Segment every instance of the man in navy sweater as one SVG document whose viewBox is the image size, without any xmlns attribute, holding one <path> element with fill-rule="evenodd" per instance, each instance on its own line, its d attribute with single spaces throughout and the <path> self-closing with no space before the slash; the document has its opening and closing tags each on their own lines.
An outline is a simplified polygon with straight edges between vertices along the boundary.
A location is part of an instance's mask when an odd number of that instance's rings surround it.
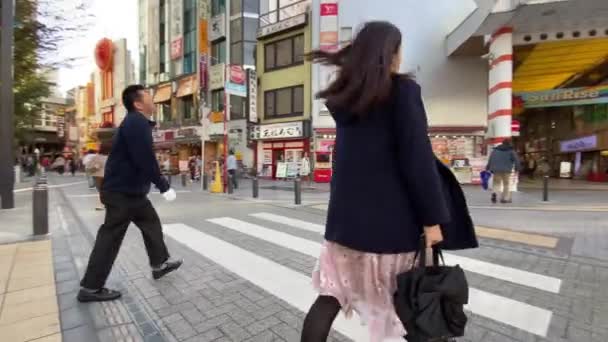
<svg viewBox="0 0 608 342">
<path fill-rule="evenodd" d="M 77 298 L 81 302 L 107 301 L 121 298 L 121 293 L 104 287 L 129 225 L 132 222 L 141 230 L 152 270 L 153 279 L 158 279 L 181 266 L 182 260 L 171 261 L 164 241 L 161 222 L 153 206 L 147 197 L 152 183 L 158 188 L 168 202 L 176 199 L 175 192 L 161 175 L 158 163 L 153 150 L 152 128 L 154 124 L 151 118 L 155 108 L 151 95 L 140 85 L 131 85 L 124 90 L 122 96 L 123 103 L 128 113 L 115 134 L 111 152 L 106 163 L 105 172 L 101 193 L 101 199 L 106 209 L 105 220 L 98 232 L 85 275 L 81 282 L 81 289 Z"/>
</svg>

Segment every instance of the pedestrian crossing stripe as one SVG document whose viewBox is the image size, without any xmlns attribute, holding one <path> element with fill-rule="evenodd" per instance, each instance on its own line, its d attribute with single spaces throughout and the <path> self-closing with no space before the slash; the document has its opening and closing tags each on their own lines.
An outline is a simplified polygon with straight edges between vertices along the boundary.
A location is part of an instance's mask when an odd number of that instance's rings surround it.
<svg viewBox="0 0 608 342">
<path fill-rule="evenodd" d="M 310 231 L 316 233 L 323 234 L 325 229 L 324 225 L 317 224 L 301 220 L 291 218 L 284 216 L 268 213 L 263 212 L 261 213 L 250 214 L 250 216 L 260 219 L 277 223 L 283 224 L 288 226 Z"/>
<path fill-rule="evenodd" d="M 241 277 L 303 312 L 307 312 L 310 306 L 318 295 L 312 287 L 310 278 L 296 271 L 210 235 L 204 233 L 187 225 L 178 223 L 164 225 L 164 231 L 166 235 L 181 243 L 201 255 Z M 354 341 L 369 341 L 369 335 L 366 328 L 362 326 L 354 319 L 347 320 L 340 314 L 332 328 Z M 403 339 L 390 341 L 393 342 L 402 341 Z"/>
<path fill-rule="evenodd" d="M 455 265 L 458 264 L 465 270 L 486 276 L 553 293 L 559 293 L 561 286 L 561 280 L 556 278 L 486 262 L 471 258 L 456 255 L 449 253 L 443 253 L 447 264 Z M 225 227 L 235 230 L 235 227 L 245 225 L 245 229 L 239 229 L 242 233 L 251 235 L 255 231 L 259 232 L 257 238 L 264 239 L 268 236 L 277 236 L 285 240 L 292 239 L 294 248 L 303 248 L 308 244 L 294 240 L 292 235 L 281 233 L 287 236 L 280 235 L 278 231 L 274 230 L 269 230 L 260 226 L 232 219 L 224 218 L 233 223 L 233 225 Z M 301 220 L 294 219 L 279 215 L 267 213 L 256 213 L 249 216 L 277 223 L 281 223 L 293 227 L 316 232 L 324 232 L 324 226 Z M 320 245 L 316 243 L 317 249 L 298 250 L 299 252 L 318 258 Z M 284 241 L 276 241 L 281 246 L 286 246 Z"/>
<path fill-rule="evenodd" d="M 469 295 L 469 304 L 466 308 L 475 314 L 510 325 L 521 330 L 545 337 L 548 331 L 552 316 L 551 311 L 477 289 L 471 287 Z M 206 220 L 215 224 L 297 252 L 317 258 L 320 252 L 321 244 L 309 240 L 240 220 L 227 217 Z M 471 268 L 472 272 L 484 271 L 501 279 L 555 293 L 558 291 L 561 280 L 554 278 L 493 264 L 487 263 L 477 260 L 453 255 L 449 255 L 445 262 L 452 265 L 456 260 L 463 269 Z M 547 282 L 545 287 L 541 286 L 542 280 Z M 481 270 L 474 270 L 477 266 Z"/>
</svg>

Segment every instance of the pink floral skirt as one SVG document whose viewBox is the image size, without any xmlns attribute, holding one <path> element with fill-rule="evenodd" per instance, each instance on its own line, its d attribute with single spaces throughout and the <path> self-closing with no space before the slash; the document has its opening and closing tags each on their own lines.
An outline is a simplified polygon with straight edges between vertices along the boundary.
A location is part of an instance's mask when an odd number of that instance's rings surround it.
<svg viewBox="0 0 608 342">
<path fill-rule="evenodd" d="M 323 245 L 319 258 L 312 277 L 314 287 L 319 291 L 320 295 L 331 296 L 338 300 L 346 317 L 350 319 L 353 311 L 357 312 L 363 323 L 367 325 L 370 333 L 370 342 L 379 342 L 391 338 L 401 338 L 407 334 L 404 327 L 396 314 L 393 302 L 393 296 L 397 286 L 396 279 L 397 275 L 411 269 L 414 264 L 415 253 L 387 254 L 378 254 L 356 251 L 332 242 L 326 241 Z"/>
</svg>

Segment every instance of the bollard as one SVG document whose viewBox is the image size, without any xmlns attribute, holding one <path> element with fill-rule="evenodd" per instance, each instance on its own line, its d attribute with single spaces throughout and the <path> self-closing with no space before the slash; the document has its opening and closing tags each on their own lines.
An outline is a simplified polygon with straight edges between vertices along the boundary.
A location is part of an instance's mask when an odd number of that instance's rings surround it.
<svg viewBox="0 0 608 342">
<path fill-rule="evenodd" d="M 204 190 L 208 190 L 208 184 L 209 182 L 207 173 L 206 172 L 203 174 L 202 181 L 202 189 Z"/>
<path fill-rule="evenodd" d="M 254 177 L 252 181 L 253 185 L 252 191 L 253 193 L 253 198 L 256 198 L 256 200 L 259 196 L 259 181 L 257 177 Z"/>
<path fill-rule="evenodd" d="M 187 175 L 184 173 L 182 173 L 181 178 L 182 183 L 182 187 L 184 187 L 184 189 L 187 185 Z"/>
<path fill-rule="evenodd" d="M 544 202 L 548 202 L 549 200 L 549 195 L 548 191 L 549 185 L 549 176 L 544 176 L 543 179 L 543 200 Z"/>
<path fill-rule="evenodd" d="M 233 194 L 234 190 L 234 186 L 233 177 L 234 177 L 232 174 L 228 174 L 227 177 L 227 183 L 228 181 L 227 188 L 228 194 Z"/>
<path fill-rule="evenodd" d="M 46 176 L 41 176 L 37 181 L 34 187 L 33 192 L 33 231 L 34 235 L 44 235 L 48 234 L 48 188 L 46 182 Z"/>
<path fill-rule="evenodd" d="M 296 178 L 294 182 L 295 200 L 295 204 L 297 205 L 301 205 L 302 201 L 302 197 L 301 180 L 300 178 Z"/>
</svg>

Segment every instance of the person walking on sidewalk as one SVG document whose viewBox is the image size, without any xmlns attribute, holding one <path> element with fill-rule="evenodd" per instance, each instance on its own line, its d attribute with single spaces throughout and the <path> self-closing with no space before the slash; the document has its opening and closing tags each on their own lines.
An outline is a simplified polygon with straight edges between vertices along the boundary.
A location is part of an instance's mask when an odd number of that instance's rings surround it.
<svg viewBox="0 0 608 342">
<path fill-rule="evenodd" d="M 514 150 L 510 139 L 506 139 L 492 151 L 486 169 L 493 173 L 493 192 L 491 198 L 492 203 L 497 203 L 497 191 L 502 185 L 502 191 L 500 199 L 501 203 L 512 203 L 512 196 L 510 186 L 510 176 L 514 169 L 518 173 L 520 170 L 520 164 L 518 156 Z"/>
<path fill-rule="evenodd" d="M 105 209 L 105 207 L 101 201 L 101 194 L 104 175 L 106 162 L 109 155 L 111 151 L 111 141 L 106 141 L 101 144 L 99 152 L 89 159 L 87 165 L 86 172 L 91 175 L 95 183 L 96 188 L 99 193 L 99 204 L 95 209 L 100 211 Z"/>
<path fill-rule="evenodd" d="M 407 333 L 395 310 L 393 296 L 397 288 L 397 275 L 410 270 L 415 264 L 415 256 L 422 234 L 426 240 L 426 246 L 430 247 L 444 240 L 441 224 L 452 222 L 439 170 L 428 135 L 426 115 L 422 101 L 420 86 L 407 75 L 400 75 L 402 36 L 398 28 L 387 22 L 374 21 L 365 24 L 352 43 L 335 53 L 324 51 L 314 51 L 307 57 L 315 62 L 340 67 L 337 79 L 317 95 L 326 101 L 326 105 L 336 122 L 337 130 L 336 145 L 340 152 L 336 154 L 323 246 L 312 277 L 314 286 L 319 294 L 305 318 L 301 338 L 302 342 L 326 342 L 332 325 L 340 309 L 349 317 L 355 310 L 366 323 L 372 342 L 402 337 Z M 444 243 L 457 240 L 463 248 L 476 247 L 476 240 L 471 226 L 471 231 L 449 233 Z M 361 165 L 373 165 L 378 167 L 361 168 Z"/>
<path fill-rule="evenodd" d="M 231 150 L 227 159 L 227 170 L 230 176 L 229 182 L 230 181 L 231 181 L 235 190 L 238 188 L 237 173 L 238 165 L 236 157 L 233 150 Z"/>
<path fill-rule="evenodd" d="M 159 279 L 168 273 L 178 269 L 182 264 L 182 260 L 171 260 L 164 239 L 160 220 L 147 195 L 153 182 L 168 202 L 176 199 L 176 193 L 161 174 L 153 149 L 152 129 L 154 123 L 151 119 L 155 106 L 151 96 L 142 85 L 130 85 L 122 92 L 122 101 L 128 112 L 117 131 L 114 138 L 111 151 L 106 164 L 101 194 L 101 199 L 106 208 L 105 219 L 98 232 L 85 274 L 80 284 L 82 286 L 77 297 L 80 302 L 108 301 L 120 298 L 122 293 L 104 287 L 129 225 L 132 222 L 141 230 L 152 270 L 153 279 Z"/>
</svg>

